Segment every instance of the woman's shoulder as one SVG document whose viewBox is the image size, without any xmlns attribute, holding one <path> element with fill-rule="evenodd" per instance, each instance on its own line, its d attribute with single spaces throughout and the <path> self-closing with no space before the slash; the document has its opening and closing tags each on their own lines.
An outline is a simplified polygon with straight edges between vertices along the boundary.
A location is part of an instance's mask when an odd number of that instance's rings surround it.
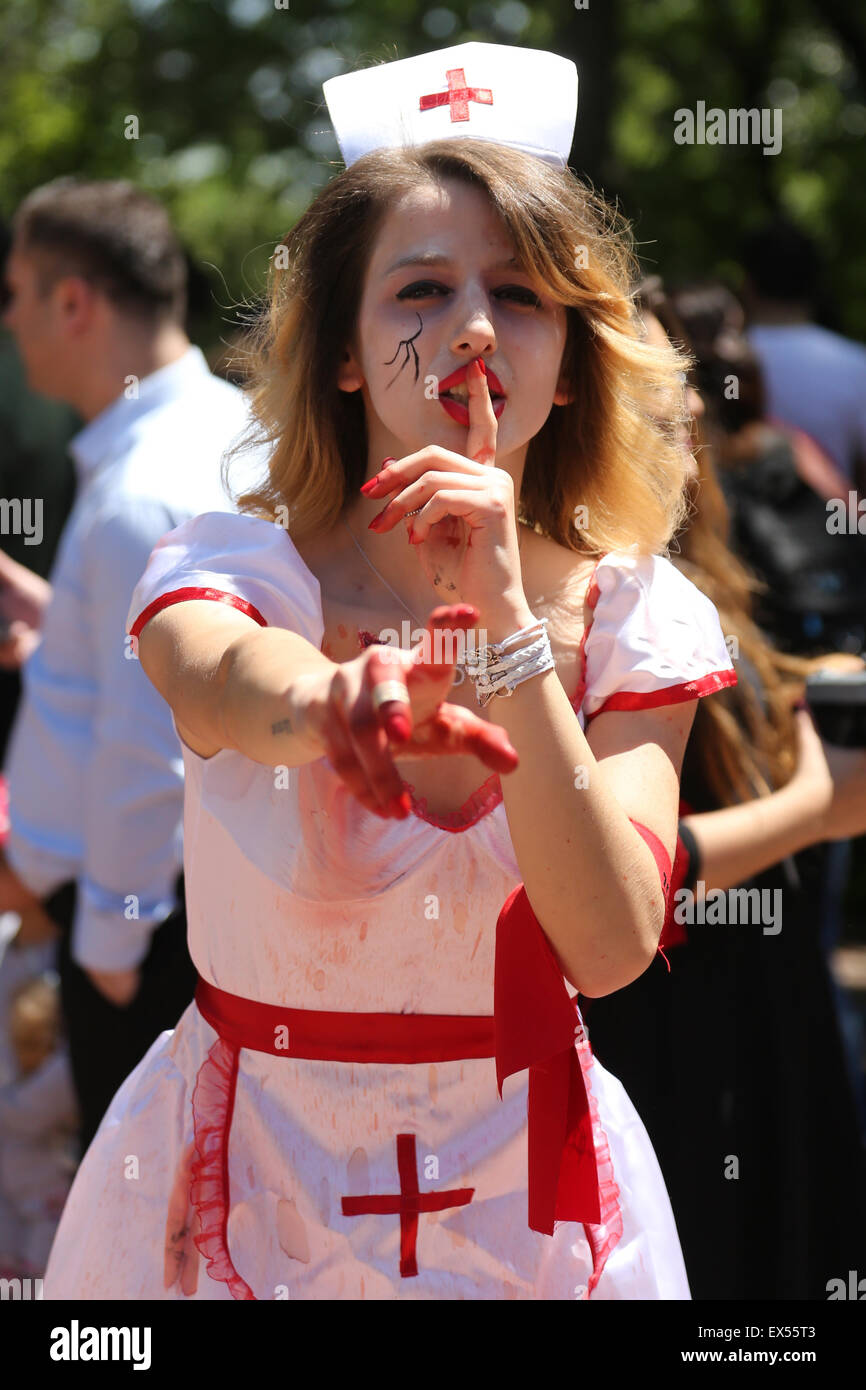
<svg viewBox="0 0 866 1390">
<path fill-rule="evenodd" d="M 675 602 L 683 603 L 689 614 L 699 613 L 717 617 L 716 610 L 711 600 L 678 566 L 673 558 L 657 553 L 640 552 L 635 548 L 610 551 L 596 558 L 592 579 L 600 594 L 605 596 L 628 593 L 634 603 L 639 597 L 656 609 Z"/>
<path fill-rule="evenodd" d="M 243 548 L 253 540 L 265 544 L 274 539 L 280 531 L 283 537 L 288 535 L 288 529 L 257 515 L 229 510 L 212 510 L 196 514 L 188 518 L 167 535 L 164 540 L 169 543 L 192 545 L 222 545 L 228 548 L 234 547 Z M 277 540 L 278 546 L 284 542 Z"/>
<path fill-rule="evenodd" d="M 587 600 L 593 612 L 585 647 L 588 693 L 591 715 L 604 709 L 637 709 L 699 697 L 738 683 L 715 605 L 667 556 L 624 550 L 612 551 L 597 559 Z"/>
<path fill-rule="evenodd" d="M 264 625 L 289 626 L 312 640 L 321 627 L 319 583 L 303 561 L 286 527 L 261 517 L 243 513 L 214 511 L 193 516 L 162 537 L 153 551 L 134 593 L 127 621 L 138 626 L 155 605 L 194 597 L 233 602 L 238 599 Z"/>
<path fill-rule="evenodd" d="M 201 513 L 191 517 L 163 536 L 155 550 L 164 552 L 166 562 L 170 556 L 174 563 L 201 564 L 230 567 L 245 566 L 258 575 L 269 571 L 286 579 L 301 575 L 315 587 L 315 578 L 306 566 L 286 526 L 279 520 L 273 520 L 247 513 L 215 510 Z"/>
<path fill-rule="evenodd" d="M 600 599 L 609 599 L 616 594 L 627 597 L 634 606 L 640 599 L 652 602 L 653 609 L 663 606 L 675 596 L 691 610 L 700 612 L 707 616 L 717 614 L 711 600 L 665 555 L 641 552 L 634 548 L 614 549 L 601 554 L 572 550 L 542 533 L 526 529 L 525 534 L 526 561 L 524 568 L 528 588 L 553 600 L 559 599 L 563 606 L 581 607 L 586 601 L 592 609 Z"/>
<path fill-rule="evenodd" d="M 523 564 L 524 586 L 530 607 L 553 608 L 560 612 L 578 614 L 582 611 L 586 593 L 599 557 L 589 554 L 572 550 L 549 537 L 528 527 L 523 527 Z"/>
</svg>

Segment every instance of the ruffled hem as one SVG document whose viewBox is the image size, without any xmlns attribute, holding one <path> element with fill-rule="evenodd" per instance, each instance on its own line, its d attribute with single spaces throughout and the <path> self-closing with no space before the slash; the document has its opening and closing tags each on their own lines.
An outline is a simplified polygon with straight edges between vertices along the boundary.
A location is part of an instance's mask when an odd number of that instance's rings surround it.
<svg viewBox="0 0 866 1390">
<path fill-rule="evenodd" d="M 588 1299 L 600 1280 L 607 1260 L 623 1235 L 623 1221 L 619 1190 L 615 1177 L 609 1142 L 601 1122 L 598 1102 L 593 1093 L 591 1080 L 594 1063 L 589 1041 L 581 1022 L 580 1031 L 576 1038 L 576 1049 L 582 1072 L 589 1106 L 598 1177 L 598 1187 L 601 1221 L 596 1224 L 583 1223 L 585 1233 L 590 1246 L 593 1262 L 593 1272 L 589 1280 L 584 1298 Z"/>
<path fill-rule="evenodd" d="M 228 1139 L 233 1112 L 238 1068 L 239 1048 L 220 1038 L 210 1050 L 198 1073 L 192 1099 L 192 1107 L 196 1158 L 191 1165 L 190 1203 L 198 1217 L 200 1231 L 193 1236 L 194 1243 L 207 1262 L 206 1271 L 210 1278 L 226 1283 L 235 1300 L 255 1300 L 255 1295 L 234 1267 L 228 1249 L 227 1229 L 230 1204 L 228 1161 Z"/>
</svg>

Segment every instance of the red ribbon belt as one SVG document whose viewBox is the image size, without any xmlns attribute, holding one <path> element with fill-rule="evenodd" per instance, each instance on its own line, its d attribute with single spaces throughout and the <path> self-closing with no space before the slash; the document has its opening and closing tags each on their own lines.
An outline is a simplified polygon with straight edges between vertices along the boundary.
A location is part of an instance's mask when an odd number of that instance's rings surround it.
<svg viewBox="0 0 866 1390">
<path fill-rule="evenodd" d="M 222 991 L 199 977 L 194 999 L 200 1012 L 225 1042 L 280 1057 L 348 1062 L 391 1063 L 437 1062 L 494 1056 L 493 1018 L 485 1016 L 461 1016 L 317 1011 L 264 1004 Z"/>
</svg>

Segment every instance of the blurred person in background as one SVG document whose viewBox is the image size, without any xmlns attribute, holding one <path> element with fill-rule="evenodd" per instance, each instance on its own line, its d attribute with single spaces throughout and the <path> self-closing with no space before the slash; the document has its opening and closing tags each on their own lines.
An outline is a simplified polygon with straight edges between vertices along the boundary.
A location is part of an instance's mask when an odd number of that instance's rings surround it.
<svg viewBox="0 0 866 1390">
<path fill-rule="evenodd" d="M 62 932 L 59 955 L 63 1005 L 86 1148 L 114 1091 L 160 1031 L 173 1025 L 191 998 L 195 978 L 186 947 L 182 866 L 183 766 L 170 710 L 145 677 L 123 629 L 130 595 L 159 537 L 199 512 L 233 509 L 220 476 L 221 455 L 248 423 L 242 393 L 211 375 L 206 360 L 184 332 L 186 269 L 183 254 L 164 208 L 130 183 L 60 179 L 29 194 L 15 215 L 6 273 L 6 324 L 16 341 L 32 389 L 68 404 L 88 423 L 71 441 L 79 488 L 34 625 L 39 631 L 23 669 L 24 691 L 7 756 L 11 824 L 0 868 L 0 911 L 34 912 L 41 903 Z M 17 600 L 28 603 L 30 579 L 23 576 Z"/>
<path fill-rule="evenodd" d="M 847 500 L 847 483 L 811 440 L 799 430 L 766 418 L 766 392 L 761 364 L 743 333 L 743 312 L 734 295 L 722 285 L 710 282 L 674 293 L 671 304 L 696 356 L 697 382 L 711 408 L 703 423 L 731 514 L 732 547 L 758 580 L 752 616 L 777 647 L 797 655 L 813 655 L 831 650 L 859 653 L 866 647 L 866 611 L 862 595 L 866 574 L 866 535 L 828 525 L 827 498 L 837 495 Z M 850 839 L 837 839 L 823 847 L 823 883 L 816 906 L 822 943 L 828 962 L 844 930 L 843 908 L 851 872 L 852 848 Z M 860 1013 L 848 995 L 832 981 L 862 1122 L 866 1135 L 866 1089 L 862 1061 L 866 1039 Z"/>
<path fill-rule="evenodd" d="M 605 998 L 581 1000 L 594 1054 L 619 1076 L 651 1135 L 669 1191 L 694 1299 L 826 1299 L 827 1281 L 863 1264 L 866 1253 L 866 1196 L 862 1145 L 826 967 L 817 932 L 822 842 L 866 830 L 866 752 L 823 744 L 806 710 L 794 711 L 807 673 L 820 663 L 862 668 L 852 654 L 818 660 L 781 654 L 750 618 L 751 578 L 727 545 L 728 513 L 697 423 L 683 447 L 695 447 L 688 488 L 694 511 L 671 559 L 715 603 L 727 640 L 736 639 L 738 685 L 700 704 L 686 752 L 681 783 L 680 828 L 671 904 L 661 944 L 670 950 L 670 969 L 658 958 L 636 982 Z M 706 893 L 735 887 L 781 893 L 780 929 L 757 922 L 703 922 L 698 910 L 686 924 L 675 920 L 677 893 L 688 889 L 696 906 Z M 656 277 L 645 284 L 638 302 L 649 341 L 688 340 Z M 690 391 L 694 420 L 704 414 L 700 398 Z"/>
<path fill-rule="evenodd" d="M 862 591 L 866 568 L 866 535 L 828 528 L 828 498 L 847 498 L 848 483 L 841 472 L 806 434 L 767 416 L 767 395 L 761 362 L 744 334 L 742 309 L 734 295 L 723 284 L 708 282 L 673 293 L 671 301 L 695 354 L 697 387 L 712 406 L 705 427 L 731 514 L 734 548 L 761 582 L 755 604 L 755 618 L 776 645 L 793 654 L 811 655 L 831 649 L 859 652 L 866 642 L 866 620 Z"/>
<path fill-rule="evenodd" d="M 814 323 L 813 314 L 820 274 L 820 260 L 814 240 L 787 220 L 779 217 L 746 238 L 742 258 L 746 274 L 743 296 L 748 316 L 748 338 L 761 363 L 766 378 L 769 415 L 807 432 L 833 461 L 852 487 L 866 492 L 866 347 Z"/>
<path fill-rule="evenodd" d="M 11 335 L 0 327 L 0 498 L 21 499 L 38 499 L 41 504 L 39 536 L 27 535 L 11 526 L 0 538 L 0 767 L 20 694 L 19 668 L 35 643 L 36 626 L 48 589 L 47 580 L 62 530 L 72 506 L 75 492 L 75 468 L 66 446 L 82 422 L 72 409 L 60 402 L 50 402 L 28 390 L 24 368 Z M 0 220 L 0 311 L 5 305 L 3 270 L 11 243 L 11 230 Z"/>
</svg>

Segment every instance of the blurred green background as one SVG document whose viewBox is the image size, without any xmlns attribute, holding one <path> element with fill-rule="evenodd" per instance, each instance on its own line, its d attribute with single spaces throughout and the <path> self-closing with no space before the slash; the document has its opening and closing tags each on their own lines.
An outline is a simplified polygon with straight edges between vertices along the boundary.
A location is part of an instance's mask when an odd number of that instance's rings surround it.
<svg viewBox="0 0 866 1390">
<path fill-rule="evenodd" d="M 827 264 L 818 320 L 854 337 L 866 339 L 866 187 L 866 7 L 851 0 L 600 0 L 481 3 L 442 5 L 403 0 L 273 0 L 0 0 L 0 216 L 7 218 L 26 191 L 58 174 L 132 178 L 167 202 L 198 270 L 192 328 L 214 361 L 237 320 L 236 303 L 261 291 L 268 255 L 319 186 L 341 165 L 320 90 L 323 79 L 363 63 L 406 56 L 471 39 L 549 48 L 576 61 L 580 78 L 579 110 L 571 164 L 615 200 L 634 224 L 646 268 L 670 277 L 719 272 L 737 279 L 739 239 L 769 212 L 786 211 L 816 235 Z M 782 109 L 783 149 L 774 157 L 753 146 L 676 145 L 673 112 L 701 101 L 709 106 Z M 138 119 L 138 139 L 128 139 L 131 115 Z"/>
</svg>

